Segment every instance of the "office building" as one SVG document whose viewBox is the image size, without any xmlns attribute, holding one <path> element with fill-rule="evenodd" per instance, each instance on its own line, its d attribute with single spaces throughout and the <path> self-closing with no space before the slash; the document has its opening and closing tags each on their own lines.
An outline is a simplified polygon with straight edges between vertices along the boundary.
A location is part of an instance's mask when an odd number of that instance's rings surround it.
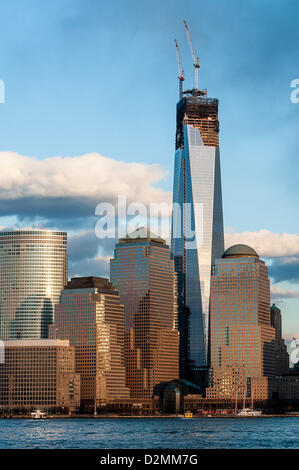
<svg viewBox="0 0 299 470">
<path fill-rule="evenodd" d="M 56 411 L 63 408 L 65 412 L 74 410 L 80 406 L 80 377 L 75 372 L 75 353 L 74 348 L 70 347 L 68 341 L 44 339 L 36 340 L 29 340 L 20 339 L 16 340 L 4 340 L 5 361 L 0 364 L 0 407 L 5 410 L 21 409 L 21 410 L 41 408 Z"/>
<path fill-rule="evenodd" d="M 135 232 L 120 240 L 115 249 L 114 257 L 110 265 L 111 281 L 120 294 L 120 299 L 125 308 L 126 362 L 127 383 L 131 393 L 131 398 L 151 398 L 155 387 L 159 383 L 177 379 L 179 374 L 179 337 L 177 329 L 177 305 L 174 263 L 171 259 L 170 250 L 164 241 L 143 227 Z"/>
<path fill-rule="evenodd" d="M 117 399 L 124 399 L 130 396 L 125 384 L 124 343 L 124 308 L 121 304 L 118 293 L 113 286 L 107 279 L 96 277 L 79 277 L 71 279 L 61 293 L 60 300 L 55 309 L 55 322 L 50 328 L 51 337 L 62 339 L 69 339 L 70 343 L 75 349 L 76 372 L 80 374 L 81 380 L 81 405 L 96 407 L 100 405 L 102 401 Z"/>
<path fill-rule="evenodd" d="M 67 234 L 63 232 L 40 230 L 19 230 L 21 231 L 0 232 L 0 339 L 40 339 L 48 337 L 48 326 L 54 321 L 54 304 L 58 302 L 60 293 L 67 281 Z"/>
<path fill-rule="evenodd" d="M 275 376 L 275 352 L 274 348 L 275 332 L 271 325 L 270 312 L 270 284 L 267 267 L 254 250 L 246 245 L 236 245 L 225 251 L 221 259 L 216 260 L 213 269 L 211 288 L 210 337 L 210 364 L 213 375 L 213 384 L 207 391 L 207 398 L 228 398 L 233 399 L 252 398 L 260 400 L 267 400 L 269 395 L 268 378 Z"/>
<path fill-rule="evenodd" d="M 273 304 L 270 311 L 271 315 L 271 324 L 275 331 L 275 354 L 276 372 L 276 376 L 283 376 L 289 374 L 289 355 L 287 351 L 287 348 L 284 341 L 282 337 L 282 323 L 281 310 L 274 304 Z"/>
<path fill-rule="evenodd" d="M 173 198 L 172 235 L 171 251 L 175 262 L 175 268 L 178 275 L 178 295 L 179 315 L 178 320 L 181 344 L 180 371 L 181 377 L 190 377 L 195 383 L 201 369 L 207 367 L 208 361 L 208 335 L 209 321 L 211 269 L 216 259 L 220 258 L 224 250 L 223 219 L 219 140 L 218 100 L 214 98 L 208 98 L 206 92 L 195 89 L 184 92 L 185 96 L 177 103 L 176 146 L 174 172 Z"/>
</svg>

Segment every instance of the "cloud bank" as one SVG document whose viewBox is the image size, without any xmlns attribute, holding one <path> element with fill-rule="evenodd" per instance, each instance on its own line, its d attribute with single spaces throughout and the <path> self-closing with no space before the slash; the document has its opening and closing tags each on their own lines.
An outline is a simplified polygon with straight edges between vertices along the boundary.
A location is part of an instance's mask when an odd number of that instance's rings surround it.
<svg viewBox="0 0 299 470">
<path fill-rule="evenodd" d="M 240 243 L 246 244 L 254 248 L 261 257 L 266 257 L 271 258 L 291 256 L 299 254 L 299 234 L 276 233 L 266 230 L 262 230 L 254 232 L 246 232 L 238 233 L 228 230 L 225 235 L 225 241 L 226 247 Z"/>
<path fill-rule="evenodd" d="M 73 157 L 52 157 L 41 160 L 11 152 L 0 152 L 1 167 L 0 178 L 0 216 L 7 215 L 16 215 L 22 218 L 39 216 L 47 219 L 92 216 L 96 205 L 101 202 L 108 202 L 115 203 L 119 194 L 126 195 L 128 202 L 138 202 L 146 204 L 150 202 L 156 203 L 167 202 L 171 200 L 170 193 L 153 186 L 165 178 L 165 172 L 160 165 L 150 165 L 142 163 L 128 162 L 123 162 L 94 153 Z"/>
<path fill-rule="evenodd" d="M 278 286 L 274 285 L 271 288 L 271 298 L 272 300 L 281 299 L 295 298 L 299 298 L 299 291 L 297 291 L 290 289 L 284 289 Z"/>
<path fill-rule="evenodd" d="M 88 273 L 89 269 L 94 273 L 107 273 L 107 259 L 112 256 L 115 240 L 98 240 L 93 231 L 96 219 L 94 213 L 96 205 L 100 202 L 110 202 L 116 205 L 119 194 L 125 194 L 128 202 L 139 202 L 146 205 L 150 202 L 157 203 L 171 203 L 171 193 L 154 186 L 165 178 L 165 173 L 161 165 L 150 165 L 142 163 L 124 162 L 95 153 L 72 157 L 57 156 L 40 160 L 36 158 L 12 152 L 0 152 L 1 165 L 0 180 L 0 216 L 17 216 L 18 220 L 28 225 L 36 223 L 42 227 L 68 229 L 72 227 L 81 232 L 69 237 L 69 253 L 71 274 Z M 299 282 L 299 234 L 275 233 L 268 230 L 237 232 L 227 229 L 225 236 L 226 247 L 239 243 L 244 243 L 253 247 L 262 258 L 271 258 L 269 273 L 275 283 L 283 281 Z M 272 289 L 273 298 L 296 298 L 298 293 L 290 291 L 284 291 Z"/>
</svg>

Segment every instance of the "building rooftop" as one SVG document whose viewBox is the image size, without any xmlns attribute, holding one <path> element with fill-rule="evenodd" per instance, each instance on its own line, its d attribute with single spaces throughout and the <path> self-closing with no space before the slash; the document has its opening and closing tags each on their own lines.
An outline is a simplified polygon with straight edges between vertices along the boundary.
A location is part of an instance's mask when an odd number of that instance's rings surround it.
<svg viewBox="0 0 299 470">
<path fill-rule="evenodd" d="M 75 277 L 70 280 L 65 287 L 65 290 L 80 289 L 99 289 L 104 291 L 108 291 L 115 292 L 115 288 L 110 281 L 106 278 L 90 276 L 91 277 Z"/>
<path fill-rule="evenodd" d="M 275 304 L 274 302 L 271 307 L 271 310 L 281 313 L 281 311 Z"/>
<path fill-rule="evenodd" d="M 148 228 L 144 227 L 139 227 L 138 229 L 133 232 L 132 232 L 125 237 L 120 239 L 119 241 L 122 242 L 134 241 L 139 240 L 150 240 L 155 241 L 159 243 L 166 244 L 165 240 L 160 237 L 149 230 Z"/>
<path fill-rule="evenodd" d="M 259 257 L 255 250 L 247 245 L 243 244 L 237 244 L 227 249 L 224 253 L 222 257 L 223 258 L 238 258 L 249 257 L 253 257 L 258 259 Z"/>
<path fill-rule="evenodd" d="M 5 347 L 65 347 L 69 346 L 69 340 L 53 339 L 17 339 L 13 340 L 3 340 L 3 343 Z"/>
</svg>

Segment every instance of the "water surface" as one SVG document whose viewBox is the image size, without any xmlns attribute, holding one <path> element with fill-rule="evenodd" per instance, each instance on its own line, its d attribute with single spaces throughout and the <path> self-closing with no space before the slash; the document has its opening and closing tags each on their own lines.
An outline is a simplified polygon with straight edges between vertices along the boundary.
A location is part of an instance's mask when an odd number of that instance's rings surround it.
<svg viewBox="0 0 299 470">
<path fill-rule="evenodd" d="M 43 421 L 37 421 L 20 419 L 0 420 L 0 449 L 21 449 L 77 449 L 156 448 L 206 449 L 217 448 L 227 449 L 274 448 L 299 448 L 299 418 L 289 418 L 210 418 L 190 419 L 166 418 L 110 419 L 106 418 L 94 419 L 51 419 Z"/>
</svg>

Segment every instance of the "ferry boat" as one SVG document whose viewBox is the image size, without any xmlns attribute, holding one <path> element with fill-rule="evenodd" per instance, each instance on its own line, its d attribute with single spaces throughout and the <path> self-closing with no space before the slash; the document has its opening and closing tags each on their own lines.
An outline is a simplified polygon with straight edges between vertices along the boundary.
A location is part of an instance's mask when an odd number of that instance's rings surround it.
<svg viewBox="0 0 299 470">
<path fill-rule="evenodd" d="M 193 413 L 189 411 L 185 412 L 185 413 L 184 417 L 187 418 L 193 418 Z"/>
<path fill-rule="evenodd" d="M 239 416 L 247 417 L 250 416 L 258 416 L 262 415 L 262 411 L 260 410 L 255 410 L 251 408 L 244 408 L 238 412 L 237 413 L 236 415 Z"/>
<path fill-rule="evenodd" d="M 34 410 L 31 414 L 32 419 L 45 419 L 46 417 L 46 413 L 44 411 L 40 410 Z"/>
</svg>

